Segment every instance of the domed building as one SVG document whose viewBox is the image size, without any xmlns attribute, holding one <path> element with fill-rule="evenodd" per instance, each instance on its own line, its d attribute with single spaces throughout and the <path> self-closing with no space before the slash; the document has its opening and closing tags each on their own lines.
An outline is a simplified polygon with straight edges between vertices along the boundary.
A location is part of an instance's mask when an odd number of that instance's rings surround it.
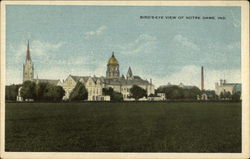
<svg viewBox="0 0 250 159">
<path fill-rule="evenodd" d="M 118 78 L 120 77 L 119 66 L 118 60 L 115 58 L 114 53 L 115 52 L 113 52 L 111 57 L 108 62 L 107 66 L 106 77 L 109 78 Z"/>
<path fill-rule="evenodd" d="M 120 76 L 119 65 L 119 63 L 115 56 L 113 51 L 111 58 L 110 56 L 107 64 L 106 77 L 100 76 L 102 77 L 95 77 L 97 76 L 92 77 L 88 76 L 77 76 L 69 75 L 66 79 L 61 85 L 64 89 L 66 93 L 64 97 L 65 101 L 66 100 L 68 99 L 70 94 L 78 82 L 80 82 L 84 84 L 88 92 L 88 101 L 105 101 L 110 100 L 110 96 L 106 96 L 102 93 L 103 88 L 113 88 L 113 90 L 122 94 L 123 96 L 123 100 L 134 100 L 130 98 L 131 95 L 130 90 L 134 84 L 146 90 L 148 96 L 151 94 L 155 94 L 154 85 L 152 84 L 152 80 L 148 81 L 143 79 L 139 76 L 133 75 L 131 67 L 128 68 L 128 71 L 126 77 L 124 75 Z"/>
</svg>

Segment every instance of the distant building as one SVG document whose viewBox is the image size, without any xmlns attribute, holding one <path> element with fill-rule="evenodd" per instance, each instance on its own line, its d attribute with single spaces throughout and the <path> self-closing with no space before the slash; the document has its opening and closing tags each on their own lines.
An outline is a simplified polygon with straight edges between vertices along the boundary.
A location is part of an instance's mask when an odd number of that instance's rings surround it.
<svg viewBox="0 0 250 159">
<path fill-rule="evenodd" d="M 55 85 L 59 85 L 60 84 L 60 80 L 58 79 L 54 80 L 56 79 L 38 79 L 38 75 L 36 79 L 34 79 L 34 64 L 32 62 L 30 51 L 29 44 L 29 40 L 27 46 L 26 57 L 25 64 L 23 66 L 23 82 L 28 81 L 32 81 L 36 83 L 36 84 L 40 83 L 45 82 Z"/>
<path fill-rule="evenodd" d="M 216 95 L 220 96 L 221 92 L 222 93 L 230 92 L 231 95 L 236 93 L 240 93 L 241 91 L 241 84 L 239 83 L 227 83 L 225 79 L 223 80 L 221 79 L 219 84 L 218 81 L 215 85 L 215 91 Z"/>
<path fill-rule="evenodd" d="M 25 64 L 23 66 L 23 81 L 29 81 L 27 80 L 32 81 L 33 81 L 34 77 L 34 66 L 32 62 L 30 53 L 29 44 L 29 40 L 27 46 L 26 57 Z"/>
<path fill-rule="evenodd" d="M 205 93 L 200 94 L 202 95 L 197 95 L 197 100 L 208 100 L 208 95 Z"/>
<path fill-rule="evenodd" d="M 31 81 L 37 83 L 35 84 L 42 83 L 49 83 L 55 85 L 59 85 L 61 83 L 59 79 L 56 80 L 52 79 L 38 79 L 38 75 L 36 79 L 34 79 L 34 64 L 32 62 L 30 51 L 29 42 L 28 40 L 26 55 L 25 63 L 23 65 L 23 82 L 27 81 Z M 18 101 L 23 101 L 23 98 L 21 96 L 21 91 L 22 87 L 21 86 L 18 90 L 17 102 Z M 26 101 L 33 101 L 33 99 L 26 99 Z"/>
<path fill-rule="evenodd" d="M 78 81 L 84 84 L 88 92 L 88 101 L 90 101 L 111 100 L 108 97 L 103 95 L 102 89 L 105 88 L 113 88 L 113 90 L 122 94 L 123 95 L 123 99 L 128 101 L 133 99 L 130 98 L 131 95 L 130 90 L 131 89 L 133 85 L 137 85 L 146 90 L 147 94 L 148 95 L 153 94 L 155 93 L 154 86 L 151 79 L 150 81 L 144 80 L 141 77 L 133 75 L 131 67 L 129 67 L 126 78 L 124 75 L 120 76 L 119 65 L 119 63 L 114 54 L 113 52 L 111 57 L 108 61 L 107 66 L 106 77 L 99 77 L 93 76 L 95 77 L 87 76 L 75 76 L 69 75 L 66 79 L 61 85 L 64 89 L 66 93 L 64 97 L 65 100 L 68 99 L 70 94 L 74 88 Z M 140 99 L 143 100 L 145 99 Z"/>
<path fill-rule="evenodd" d="M 166 94 L 164 93 L 157 93 L 156 95 L 150 96 L 148 98 L 149 101 L 164 101 L 168 98 L 166 98 Z"/>
<path fill-rule="evenodd" d="M 88 92 L 88 101 L 109 101 L 111 96 L 106 96 L 102 93 L 103 88 L 113 88 L 113 90 L 122 94 L 124 100 L 131 100 L 130 97 L 131 95 L 130 90 L 133 85 L 137 85 L 142 88 L 146 90 L 148 96 L 155 93 L 155 89 L 150 78 L 150 81 L 142 79 L 140 76 L 133 75 L 131 67 L 129 67 L 126 77 L 124 75 L 120 76 L 119 66 L 120 65 L 113 52 L 109 60 L 108 60 L 106 73 L 106 77 L 86 76 L 76 76 L 70 75 L 62 82 L 58 79 L 39 79 L 37 74 L 37 79 L 34 79 L 34 66 L 32 62 L 29 47 L 29 41 L 27 47 L 26 59 L 25 63 L 23 67 L 23 81 L 32 81 L 36 83 L 36 84 L 41 83 L 50 83 L 50 84 L 62 86 L 65 91 L 65 96 L 62 98 L 65 100 L 69 99 L 70 94 L 75 87 L 78 82 L 80 82 L 84 84 Z M 20 90 L 17 99 L 22 101 L 20 94 Z M 144 98 L 140 100 L 145 100 Z"/>
</svg>

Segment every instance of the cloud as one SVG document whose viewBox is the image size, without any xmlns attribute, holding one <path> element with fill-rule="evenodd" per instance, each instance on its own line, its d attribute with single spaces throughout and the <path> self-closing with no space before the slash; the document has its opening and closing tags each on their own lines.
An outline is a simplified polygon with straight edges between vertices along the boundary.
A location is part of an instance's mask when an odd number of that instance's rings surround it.
<svg viewBox="0 0 250 159">
<path fill-rule="evenodd" d="M 92 31 L 91 31 L 84 33 L 84 38 L 86 39 L 90 38 L 94 36 L 98 36 L 102 34 L 107 28 L 106 26 L 100 26 L 100 27 L 96 29 L 98 30 Z"/>
<path fill-rule="evenodd" d="M 167 84 L 169 82 L 172 84 L 178 84 L 182 83 L 185 85 L 194 85 L 200 88 L 201 78 L 201 67 L 193 65 L 187 65 L 175 72 L 161 77 L 153 77 L 155 86 L 163 85 Z M 221 79 L 225 79 L 229 82 L 232 82 L 241 83 L 241 73 L 240 69 L 231 69 L 215 70 L 211 70 L 204 68 L 204 77 L 205 89 L 215 89 L 215 83 L 219 81 Z"/>
<path fill-rule="evenodd" d="M 43 55 L 47 54 L 59 49 L 62 45 L 62 43 L 58 43 L 54 44 L 52 43 L 44 42 L 37 40 L 33 40 L 35 41 L 32 41 L 30 49 L 33 52 L 31 53 L 37 56 L 42 55 Z"/>
<path fill-rule="evenodd" d="M 143 70 L 138 68 L 135 69 L 136 74 L 140 75 L 142 78 L 147 79 L 152 79 L 154 84 L 156 88 L 160 86 L 161 85 L 165 85 L 169 83 L 179 85 L 181 82 L 185 85 L 192 85 L 196 86 L 200 88 L 201 82 L 201 68 L 200 66 L 192 65 L 187 65 L 180 68 L 176 71 L 171 72 L 167 74 L 163 72 L 161 76 L 154 75 L 154 76 L 150 75 Z M 222 79 L 226 79 L 228 82 L 235 83 L 241 83 L 241 73 L 240 69 L 224 69 L 220 70 L 212 69 L 208 69 L 204 66 L 204 77 L 205 89 L 209 89 L 214 90 L 215 88 L 215 83 L 220 81 L 218 80 Z"/>
<path fill-rule="evenodd" d="M 45 56 L 50 56 L 48 55 L 58 50 L 62 45 L 62 43 L 51 43 L 38 40 L 32 40 L 34 41 L 30 41 L 30 45 L 31 57 L 34 56 L 34 57 Z M 21 43 L 23 44 L 16 45 L 12 44 L 8 44 L 7 46 L 7 50 L 9 51 L 7 54 L 8 58 L 12 58 L 6 60 L 15 60 L 17 64 L 18 63 L 23 62 L 23 60 L 26 55 L 27 47 L 27 43 Z"/>
<path fill-rule="evenodd" d="M 200 50 L 199 46 L 193 42 L 189 39 L 179 34 L 177 35 L 175 35 L 173 39 L 175 39 L 173 40 L 179 43 L 185 47 L 190 48 L 194 50 L 198 50 L 196 51 Z"/>
<path fill-rule="evenodd" d="M 121 50 L 121 53 L 128 54 L 146 53 L 149 53 L 156 48 L 157 40 L 157 38 L 153 36 L 146 34 L 141 34 L 132 42 L 127 44 L 119 45 L 118 44 L 118 49 Z"/>
</svg>

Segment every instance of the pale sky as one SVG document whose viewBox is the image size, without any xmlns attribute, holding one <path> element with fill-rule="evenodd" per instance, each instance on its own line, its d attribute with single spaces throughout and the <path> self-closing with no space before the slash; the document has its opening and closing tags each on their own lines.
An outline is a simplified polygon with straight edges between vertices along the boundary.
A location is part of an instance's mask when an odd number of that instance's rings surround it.
<svg viewBox="0 0 250 159">
<path fill-rule="evenodd" d="M 22 67 L 25 59 L 27 40 L 30 40 L 31 57 L 35 68 L 35 78 L 38 74 L 39 78 L 64 79 L 70 74 L 84 76 L 90 75 L 105 76 L 107 62 L 113 50 L 120 64 L 120 73 L 126 75 L 129 66 L 131 67 L 134 74 L 146 79 L 152 78 L 153 83 L 157 86 L 169 83 L 178 84 L 181 82 L 186 85 L 195 85 L 200 87 L 200 67 L 204 65 L 205 75 L 205 89 L 214 89 L 214 84 L 222 78 L 230 82 L 241 82 L 241 51 L 240 47 L 241 31 L 240 7 L 172 7 L 154 6 L 155 7 L 131 6 L 124 7 L 118 6 L 57 6 L 53 5 L 49 6 L 45 5 L 7 5 L 6 14 L 6 84 L 22 83 Z M 216 16 L 224 16 L 226 20 L 194 20 L 140 19 L 140 16 Z"/>
</svg>

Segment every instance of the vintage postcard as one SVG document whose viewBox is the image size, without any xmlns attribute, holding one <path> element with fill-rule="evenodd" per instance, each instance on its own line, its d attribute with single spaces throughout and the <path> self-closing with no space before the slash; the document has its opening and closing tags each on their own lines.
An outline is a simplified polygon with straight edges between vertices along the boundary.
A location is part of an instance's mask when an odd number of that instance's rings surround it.
<svg viewBox="0 0 250 159">
<path fill-rule="evenodd" d="M 17 158 L 249 158 L 249 3 L 244 1 L 203 1 L 179 2 L 147 1 L 83 1 L 66 2 L 62 1 L 2 1 L 1 6 L 1 157 L 5 159 Z"/>
</svg>

